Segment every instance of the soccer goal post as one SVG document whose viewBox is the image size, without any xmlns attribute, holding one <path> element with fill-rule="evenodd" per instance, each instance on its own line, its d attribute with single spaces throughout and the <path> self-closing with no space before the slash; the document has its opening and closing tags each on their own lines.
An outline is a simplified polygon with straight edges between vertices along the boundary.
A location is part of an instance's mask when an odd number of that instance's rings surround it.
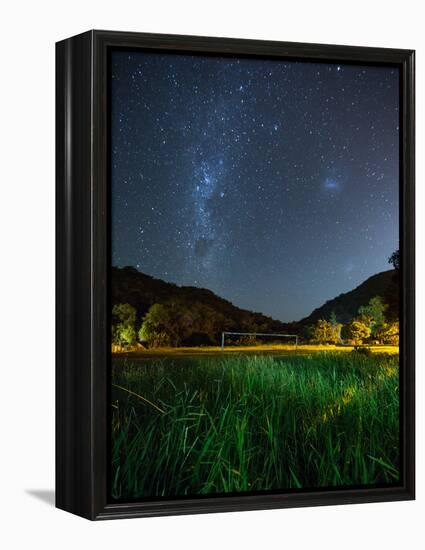
<svg viewBox="0 0 425 550">
<path fill-rule="evenodd" d="M 263 337 L 290 338 L 295 341 L 295 348 L 297 351 L 298 345 L 298 335 L 292 334 L 267 333 L 249 332 L 235 332 L 223 331 L 221 338 L 221 351 L 224 352 L 225 342 L 225 336 L 242 336 Z"/>
</svg>

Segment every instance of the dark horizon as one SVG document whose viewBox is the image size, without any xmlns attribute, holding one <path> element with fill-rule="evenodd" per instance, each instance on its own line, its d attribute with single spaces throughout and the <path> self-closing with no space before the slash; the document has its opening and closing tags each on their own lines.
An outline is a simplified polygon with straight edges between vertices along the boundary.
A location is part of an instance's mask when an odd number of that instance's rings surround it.
<svg viewBox="0 0 425 550">
<path fill-rule="evenodd" d="M 183 286 L 206 288 L 240 308 L 259 312 L 284 322 L 299 320 L 330 299 L 353 289 L 373 275 L 391 269 L 387 258 L 398 248 L 399 136 L 399 76 L 396 69 L 368 66 L 122 52 L 112 54 L 112 260 L 118 267 L 131 266 L 148 275 Z"/>
</svg>

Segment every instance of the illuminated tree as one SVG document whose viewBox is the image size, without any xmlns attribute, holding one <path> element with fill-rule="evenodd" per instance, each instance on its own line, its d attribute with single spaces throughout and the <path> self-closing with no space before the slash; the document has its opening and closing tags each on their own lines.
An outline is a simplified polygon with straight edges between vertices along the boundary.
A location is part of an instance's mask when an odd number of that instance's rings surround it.
<svg viewBox="0 0 425 550">
<path fill-rule="evenodd" d="M 120 344 L 125 346 L 129 346 L 133 345 L 136 341 L 136 331 L 134 327 L 129 325 L 125 326 L 126 325 L 122 326 L 119 326 L 118 331 L 118 336 Z"/>
<path fill-rule="evenodd" d="M 382 343 L 390 345 L 399 345 L 399 322 L 394 322 L 392 323 L 385 323 L 379 330 L 377 337 Z"/>
<path fill-rule="evenodd" d="M 127 303 L 114 305 L 112 312 L 112 340 L 113 342 L 122 346 L 130 346 L 134 344 L 136 340 L 136 332 L 135 328 L 136 316 L 136 309 Z"/>
<path fill-rule="evenodd" d="M 367 305 L 360 307 L 358 311 L 360 318 L 364 323 L 370 327 L 372 336 L 375 338 L 379 330 L 385 323 L 385 311 L 388 307 L 383 301 L 381 297 L 377 296 L 371 299 Z"/>
<path fill-rule="evenodd" d="M 323 319 L 319 319 L 312 329 L 312 339 L 316 342 L 320 344 L 325 344 L 329 342 L 332 337 L 332 327 L 331 323 Z"/>
<path fill-rule="evenodd" d="M 337 322 L 336 317 L 331 315 L 331 322 L 320 318 L 310 329 L 310 339 L 317 343 L 322 344 L 335 344 L 340 342 L 340 333 L 342 325 Z"/>
<path fill-rule="evenodd" d="M 153 304 L 149 309 L 143 320 L 143 322 L 138 334 L 139 339 L 141 342 L 145 342 L 151 347 L 174 346 L 178 344 L 179 339 L 174 326 L 170 309 L 170 306 L 162 304 Z"/>
<path fill-rule="evenodd" d="M 331 326 L 331 332 L 332 330 L 331 337 L 331 342 L 335 344 L 340 342 L 341 340 L 341 332 L 342 324 L 338 323 L 336 315 L 334 311 L 332 311 L 330 317 L 329 321 Z"/>
<path fill-rule="evenodd" d="M 371 329 L 363 320 L 359 319 L 353 319 L 351 322 L 343 326 L 341 332 L 342 337 L 346 340 L 351 340 L 355 345 L 359 345 L 369 338 L 371 334 Z"/>
</svg>

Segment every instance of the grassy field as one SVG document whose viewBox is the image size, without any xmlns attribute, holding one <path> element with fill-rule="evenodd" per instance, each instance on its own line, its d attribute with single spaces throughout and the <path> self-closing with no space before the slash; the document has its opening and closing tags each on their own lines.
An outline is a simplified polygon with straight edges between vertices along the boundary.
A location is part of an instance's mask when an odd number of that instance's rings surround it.
<svg viewBox="0 0 425 550">
<path fill-rule="evenodd" d="M 133 498 L 350 485 L 396 482 L 399 476 L 398 425 L 399 405 L 398 382 L 398 355 L 385 353 L 364 354 L 358 353 L 320 352 L 309 355 L 229 355 L 175 357 L 171 354 L 151 358 L 148 362 L 126 360 L 113 361 L 112 385 L 112 493 L 115 498 Z"/>
</svg>

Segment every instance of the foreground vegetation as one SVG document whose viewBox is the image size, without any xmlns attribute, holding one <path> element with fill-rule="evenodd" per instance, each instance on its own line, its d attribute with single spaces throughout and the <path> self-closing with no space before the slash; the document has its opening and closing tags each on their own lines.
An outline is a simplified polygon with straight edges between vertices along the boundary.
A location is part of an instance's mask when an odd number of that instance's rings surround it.
<svg viewBox="0 0 425 550">
<path fill-rule="evenodd" d="M 398 356 L 385 354 L 323 352 L 309 355 L 272 356 L 234 355 L 211 357 L 154 359 L 149 363 L 119 362 L 112 369 L 112 493 L 115 498 L 130 498 L 351 485 L 396 482 L 399 476 L 398 425 L 399 411 L 398 380 Z"/>
</svg>

